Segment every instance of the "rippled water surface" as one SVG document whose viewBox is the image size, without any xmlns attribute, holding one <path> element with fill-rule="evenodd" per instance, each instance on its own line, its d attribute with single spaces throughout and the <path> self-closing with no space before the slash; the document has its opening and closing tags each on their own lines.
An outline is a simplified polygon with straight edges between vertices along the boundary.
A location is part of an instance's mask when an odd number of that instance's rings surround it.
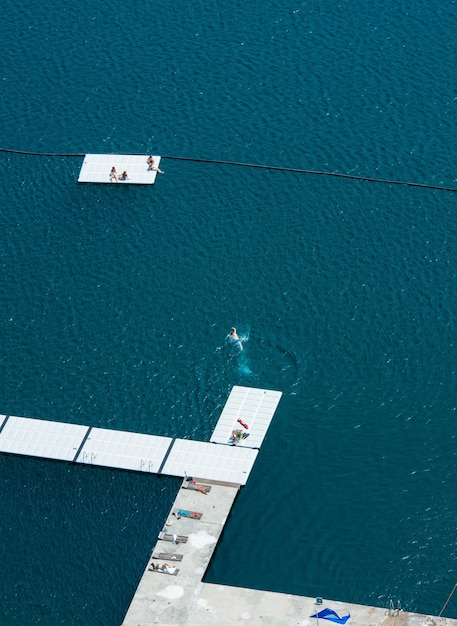
<svg viewBox="0 0 457 626">
<path fill-rule="evenodd" d="M 231 2 L 109 3 L 8 3 L 2 21 L 3 54 L 0 59 L 2 146 L 30 153 L 151 153 L 165 155 L 155 187 L 77 185 L 82 157 L 1 153 L 0 201 L 2 209 L 1 280 L 0 413 L 187 438 L 208 439 L 233 384 L 279 389 L 284 395 L 248 483 L 241 492 L 207 576 L 208 581 L 385 606 L 399 600 L 407 610 L 438 614 L 456 581 L 455 483 L 457 195 L 436 190 L 170 158 L 174 156 L 264 164 L 457 187 L 455 133 L 456 4 L 433 0 L 413 2 Z M 4 456 L 0 458 L 3 486 L 0 624 L 120 624 L 178 486 L 177 480 Z M 245 338 L 245 351 L 231 354 L 224 339 L 233 324 Z M 456 600 L 451 601 L 444 615 L 457 618 Z"/>
</svg>

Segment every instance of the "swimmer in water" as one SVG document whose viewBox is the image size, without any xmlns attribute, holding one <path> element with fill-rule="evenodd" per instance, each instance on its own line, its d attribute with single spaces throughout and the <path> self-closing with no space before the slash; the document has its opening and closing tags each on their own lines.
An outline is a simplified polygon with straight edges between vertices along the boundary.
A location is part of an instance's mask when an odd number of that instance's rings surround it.
<svg viewBox="0 0 457 626">
<path fill-rule="evenodd" d="M 242 351 L 243 347 L 241 341 L 242 340 L 240 340 L 235 327 L 232 327 L 229 335 L 230 337 L 234 342 L 234 343 L 238 344 L 239 347 Z"/>
</svg>

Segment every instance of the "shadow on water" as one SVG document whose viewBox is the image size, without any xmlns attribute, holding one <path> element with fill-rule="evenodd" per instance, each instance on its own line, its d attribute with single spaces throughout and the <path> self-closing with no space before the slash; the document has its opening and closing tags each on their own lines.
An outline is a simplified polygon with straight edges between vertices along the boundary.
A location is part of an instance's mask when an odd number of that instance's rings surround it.
<svg viewBox="0 0 457 626">
<path fill-rule="evenodd" d="M 300 383 L 300 373 L 304 366 L 296 354 L 271 340 L 251 334 L 250 327 L 245 330 L 241 328 L 238 332 L 242 348 L 227 335 L 224 340 L 204 362 L 202 361 L 197 375 L 200 381 L 205 381 L 204 388 L 212 387 L 217 381 L 219 386 L 221 380 L 228 380 L 228 391 L 234 384 L 263 387 L 280 390 L 286 393 L 293 393 L 293 389 Z"/>
<path fill-rule="evenodd" d="M 304 367 L 295 353 L 275 342 L 269 337 L 259 337 L 253 336 L 245 346 L 244 352 L 238 355 L 237 373 L 241 376 L 249 377 L 249 385 L 281 390 L 285 393 L 293 393 L 293 389 L 299 384 L 301 371 Z"/>
</svg>

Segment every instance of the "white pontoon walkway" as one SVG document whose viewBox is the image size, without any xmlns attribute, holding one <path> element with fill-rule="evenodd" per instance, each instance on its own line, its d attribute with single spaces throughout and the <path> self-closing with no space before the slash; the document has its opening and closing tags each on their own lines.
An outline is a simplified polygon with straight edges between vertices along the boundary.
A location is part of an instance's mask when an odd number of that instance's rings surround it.
<svg viewBox="0 0 457 626">
<path fill-rule="evenodd" d="M 232 390 L 211 437 L 210 441 L 216 443 L 232 443 L 235 438 L 239 446 L 259 449 L 263 441 L 282 394 L 276 391 L 235 386 Z M 235 435 L 241 433 L 239 441 Z"/>
<path fill-rule="evenodd" d="M 187 474 L 211 480 L 242 485 L 246 483 L 258 454 L 258 448 L 264 438 L 282 394 L 276 391 L 234 386 L 209 442 L 202 442 L 128 432 L 29 418 L 1 415 L 0 420 L 0 452 L 114 468 L 183 477 Z M 235 429 L 250 433 L 249 437 L 242 439 L 238 445 L 228 444 Z M 237 421 L 241 415 L 249 429 L 244 428 Z"/>
<path fill-rule="evenodd" d="M 147 161 L 148 155 L 130 155 L 108 154 L 87 154 L 84 159 L 78 179 L 78 183 L 97 183 L 150 185 L 154 184 L 157 174 L 156 170 L 148 170 L 148 166 Z M 119 176 L 125 170 L 128 175 L 128 179 L 124 181 L 111 177 L 110 173 L 113 166 Z M 154 166 L 159 168 L 161 157 L 153 155 Z"/>
</svg>

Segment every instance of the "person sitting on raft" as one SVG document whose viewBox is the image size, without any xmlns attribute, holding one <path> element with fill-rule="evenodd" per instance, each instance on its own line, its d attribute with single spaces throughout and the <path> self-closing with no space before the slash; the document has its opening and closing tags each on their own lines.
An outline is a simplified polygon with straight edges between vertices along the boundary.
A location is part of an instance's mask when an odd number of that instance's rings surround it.
<svg viewBox="0 0 457 626">
<path fill-rule="evenodd" d="M 163 174 L 164 172 L 161 170 L 156 166 L 155 166 L 153 157 L 150 155 L 147 160 L 148 167 L 148 171 L 152 171 L 153 170 L 159 173 Z"/>
</svg>

